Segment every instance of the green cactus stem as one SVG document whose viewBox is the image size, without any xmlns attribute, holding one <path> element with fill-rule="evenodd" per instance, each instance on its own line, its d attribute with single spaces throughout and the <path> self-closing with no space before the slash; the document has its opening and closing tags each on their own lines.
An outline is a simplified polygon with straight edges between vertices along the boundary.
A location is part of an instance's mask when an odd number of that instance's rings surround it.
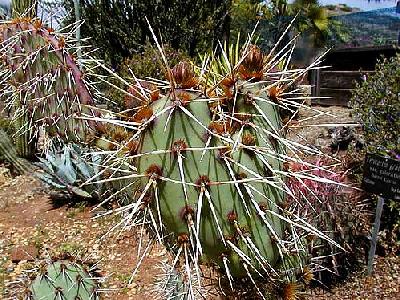
<svg viewBox="0 0 400 300">
<path fill-rule="evenodd" d="M 34 169 L 33 165 L 28 161 L 25 159 L 18 157 L 15 147 L 12 141 L 7 134 L 1 127 L 0 130 L 0 157 L 10 163 L 14 170 L 15 170 L 20 174 L 22 174 L 30 172 Z"/>
<path fill-rule="evenodd" d="M 275 267 L 279 260 L 278 241 L 283 239 L 283 223 L 276 217 L 261 210 L 260 206 L 266 206 L 278 213 L 278 205 L 283 202 L 284 194 L 282 186 L 274 172 L 282 169 L 282 163 L 275 158 L 265 158 L 250 147 L 262 147 L 274 152 L 284 154 L 284 149 L 276 140 L 276 145 L 271 141 L 280 137 L 279 131 L 281 124 L 277 106 L 266 102 L 259 102 L 256 98 L 269 99 L 261 86 L 246 82 L 239 82 L 240 92 L 237 96 L 236 106 L 234 115 L 236 120 L 228 121 L 214 121 L 206 98 L 197 93 L 190 92 L 179 88 L 149 106 L 156 117 L 144 132 L 138 149 L 139 153 L 146 154 L 158 149 L 165 149 L 164 153 L 140 156 L 137 163 L 138 172 L 147 175 L 147 179 L 143 179 L 143 196 L 152 198 L 142 202 L 149 201 L 154 211 L 158 209 L 167 232 L 172 232 L 176 241 L 192 238 L 204 252 L 204 259 L 224 267 L 224 260 L 228 260 L 231 274 L 236 277 L 246 276 L 247 272 L 242 266 L 243 258 L 256 273 Z M 190 66 L 182 64 L 174 68 L 175 82 L 183 82 L 185 74 L 190 73 Z M 159 195 L 147 188 L 149 183 L 157 184 Z M 255 175 L 265 179 L 259 182 L 253 181 Z M 237 149 L 233 149 L 235 140 L 239 140 Z M 261 194 L 255 194 L 250 188 L 258 190 Z M 266 174 L 267 164 L 271 174 Z M 203 145 L 210 139 L 207 148 Z M 169 178 L 165 182 L 161 177 Z"/>
</svg>

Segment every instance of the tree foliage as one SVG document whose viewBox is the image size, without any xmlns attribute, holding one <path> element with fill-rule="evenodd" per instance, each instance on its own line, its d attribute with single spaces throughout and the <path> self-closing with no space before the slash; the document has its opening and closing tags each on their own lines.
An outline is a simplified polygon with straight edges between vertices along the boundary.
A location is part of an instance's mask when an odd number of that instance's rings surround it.
<svg viewBox="0 0 400 300">
<path fill-rule="evenodd" d="M 115 66 L 125 58 L 130 57 L 148 41 L 153 41 L 146 19 L 163 42 L 168 44 L 175 49 L 179 49 L 188 53 L 192 56 L 213 47 L 217 41 L 223 39 L 227 32 L 229 0 L 215 0 L 211 1 L 201 0 L 168 0 L 164 1 L 156 0 L 80 0 L 81 13 L 84 23 L 81 29 L 83 37 L 92 37 L 91 44 L 99 49 L 99 55 Z M 66 0 L 66 6 L 70 12 L 69 23 L 74 22 L 73 8 L 73 0 Z"/>
<path fill-rule="evenodd" d="M 352 99 L 351 105 L 363 125 L 364 129 L 367 146 L 369 151 L 386 155 L 390 155 L 400 160 L 400 54 L 390 59 L 383 59 L 377 64 L 376 73 L 369 78 L 355 89 Z"/>
<path fill-rule="evenodd" d="M 235 35 L 240 31 L 241 33 L 253 30 L 255 24 L 260 21 L 258 32 L 260 36 L 260 42 L 263 48 L 269 48 L 273 46 L 280 37 L 290 23 L 294 20 L 291 32 L 285 37 L 288 43 L 290 33 L 291 34 L 301 33 L 305 38 L 308 45 L 317 48 L 332 44 L 331 39 L 343 39 L 347 37 L 339 21 L 334 21 L 328 16 L 327 9 L 319 5 L 318 0 L 296 0 L 289 3 L 287 0 L 275 0 L 267 1 L 253 0 L 249 1 L 241 0 L 233 0 L 231 12 L 232 18 L 232 23 L 231 32 Z M 287 44 L 284 41 L 283 45 Z"/>
</svg>

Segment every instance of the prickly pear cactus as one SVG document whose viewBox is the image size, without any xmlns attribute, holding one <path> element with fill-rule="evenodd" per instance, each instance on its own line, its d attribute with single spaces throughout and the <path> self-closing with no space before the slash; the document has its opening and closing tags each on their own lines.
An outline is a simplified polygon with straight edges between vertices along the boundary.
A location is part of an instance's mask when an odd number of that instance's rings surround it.
<svg viewBox="0 0 400 300">
<path fill-rule="evenodd" d="M 136 114 L 125 121 L 124 127 L 134 129 L 119 142 L 109 136 L 114 146 L 105 148 L 110 158 L 133 163 L 135 173 L 120 178 L 137 178 L 140 186 L 133 194 L 130 204 L 116 211 L 126 215 L 120 226 L 150 224 L 148 230 L 174 254 L 172 269 L 183 270 L 186 289 L 182 289 L 185 299 L 195 299 L 201 285 L 201 264 L 216 266 L 228 279 L 230 287 L 234 289 L 236 280 L 248 280 L 263 299 L 282 295 L 285 286 L 301 287 L 296 281 L 308 265 L 307 235 L 315 235 L 334 244 L 336 243 L 303 219 L 288 205 L 287 197 L 294 194 L 286 183 L 288 178 L 302 182 L 304 178 L 317 180 L 321 179 L 290 171 L 290 163 L 301 161 L 301 153 L 322 154 L 318 151 L 285 138 L 288 127 L 287 120 L 282 121 L 280 114 L 281 110 L 290 110 L 289 105 L 300 105 L 290 99 L 285 99 L 285 94 L 296 96 L 296 89 L 291 86 L 306 72 L 302 70 L 289 71 L 285 56 L 264 56 L 257 47 L 247 45 L 236 62 L 230 62 L 224 54 L 225 63 L 218 63 L 218 68 L 204 64 L 201 69 L 196 69 L 188 62 L 180 62 L 168 73 L 169 87 L 160 85 L 157 98 L 151 96 L 154 89 L 150 89 L 137 80 L 132 97 L 140 98 L 143 105 L 138 108 Z M 171 272 L 167 276 L 166 282 L 175 274 Z M 264 289 L 259 283 L 272 287 Z"/>
<path fill-rule="evenodd" d="M 234 277 L 246 276 L 246 269 L 255 271 L 270 270 L 277 265 L 282 248 L 278 242 L 283 239 L 284 226 L 281 220 L 269 211 L 277 213 L 279 205 L 283 202 L 284 192 L 282 179 L 273 172 L 282 170 L 282 165 L 277 158 L 263 157 L 255 148 L 262 147 L 278 154 L 284 154 L 284 148 L 277 142 L 281 138 L 279 113 L 273 103 L 257 102 L 255 98 L 269 99 L 259 83 L 238 82 L 240 89 L 236 97 L 235 109 L 232 103 L 227 103 L 225 108 L 232 111 L 213 116 L 209 108 L 210 100 L 198 93 L 185 90 L 195 83 L 192 67 L 182 62 L 171 71 L 177 87 L 167 95 L 137 113 L 139 115 L 147 110 L 152 110 L 152 116 L 157 116 L 143 132 L 138 152 L 145 154 L 151 153 L 156 149 L 165 151 L 159 154 L 140 156 L 137 163 L 138 173 L 147 175 L 142 184 L 144 198 L 141 202 L 159 213 L 166 231 L 173 233 L 173 239 L 184 248 L 192 248 L 198 255 L 205 253 L 201 259 L 216 263 L 222 268 L 226 267 Z M 256 177 L 262 178 L 269 183 L 257 182 Z M 264 132 L 270 132 L 270 137 Z"/>
<path fill-rule="evenodd" d="M 79 299 L 84 300 L 95 299 L 99 299 L 97 289 L 98 291 L 98 284 L 85 269 L 80 265 L 66 260 L 63 260 L 41 265 L 38 271 L 38 275 L 33 280 L 25 292 L 25 297 L 23 298 L 27 300 L 50 299 L 63 299 L 74 300 Z"/>
<path fill-rule="evenodd" d="M 2 63 L 0 67 L 0 100 L 5 101 L 7 109 L 12 110 L 17 131 L 17 150 L 21 156 L 32 156 L 36 142 L 42 129 L 45 131 L 49 140 L 55 139 L 73 141 L 80 141 L 85 140 L 88 127 L 88 122 L 79 117 L 94 116 L 94 111 L 87 106 L 93 105 L 93 97 L 89 91 L 87 82 L 84 77 L 84 73 L 80 70 L 72 53 L 73 45 L 66 37 L 56 33 L 51 29 L 42 24 L 39 19 L 19 18 L 9 21 L 5 21 L 0 24 L 0 37 L 1 59 Z"/>
</svg>

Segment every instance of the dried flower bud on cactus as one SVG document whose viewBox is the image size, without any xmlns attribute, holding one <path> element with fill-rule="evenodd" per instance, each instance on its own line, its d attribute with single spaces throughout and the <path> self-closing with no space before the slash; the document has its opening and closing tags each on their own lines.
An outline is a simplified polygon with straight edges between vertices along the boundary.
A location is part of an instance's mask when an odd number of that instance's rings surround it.
<svg viewBox="0 0 400 300">
<path fill-rule="evenodd" d="M 250 45 L 246 56 L 241 64 L 239 68 L 239 73 L 243 80 L 248 80 L 257 81 L 261 80 L 263 76 L 264 56 L 260 48 L 254 45 Z"/>
<path fill-rule="evenodd" d="M 194 87 L 198 84 L 198 80 L 195 76 L 193 67 L 189 62 L 183 61 L 174 66 L 172 70 L 170 72 L 170 76 L 169 74 L 168 79 L 176 84 L 176 87 L 184 89 L 189 89 Z"/>
</svg>

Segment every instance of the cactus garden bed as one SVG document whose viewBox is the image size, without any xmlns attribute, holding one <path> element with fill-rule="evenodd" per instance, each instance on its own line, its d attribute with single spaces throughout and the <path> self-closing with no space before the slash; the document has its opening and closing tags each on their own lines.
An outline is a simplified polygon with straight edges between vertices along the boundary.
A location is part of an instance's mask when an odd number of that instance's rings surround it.
<svg viewBox="0 0 400 300">
<path fill-rule="evenodd" d="M 119 234 L 113 233 L 101 239 L 119 219 L 113 216 L 94 219 L 90 203 L 80 202 L 73 204 L 57 199 L 55 194 L 51 193 L 35 179 L 26 175 L 12 177 L 3 166 L 0 171 L 0 291 L 4 299 L 12 299 L 21 290 L 17 282 L 20 274 L 37 261 L 51 257 L 56 258 L 70 256 L 90 266 L 96 265 L 96 274 L 104 278 L 100 295 L 105 299 L 156 299 L 155 282 L 161 266 L 170 256 L 163 246 L 155 246 L 144 259 L 138 272 L 131 283 L 130 276 L 138 261 L 137 252 L 139 247 L 145 247 L 145 242 L 139 245 L 138 232 L 133 230 L 123 232 Z M 396 299 L 400 294 L 400 279 L 398 275 L 400 268 L 400 261 L 397 256 L 379 257 L 376 261 L 376 271 L 372 277 L 364 277 L 364 267 L 353 273 L 344 281 L 338 282 L 329 292 L 319 288 L 309 288 L 302 296 L 306 299 Z M 302 134 L 309 143 L 318 145 L 325 151 L 331 151 L 332 136 L 327 127 L 311 127 L 302 128 Z M 317 123 L 351 123 L 352 119 L 348 116 L 349 112 L 346 108 L 339 107 L 317 108 L 337 116 L 338 118 L 325 117 Z M 206 287 L 207 299 L 226 299 L 219 291 L 213 272 L 209 269 Z M 336 155 L 340 157 L 346 157 L 346 151 L 339 151 Z M 299 118 L 307 117 L 307 113 L 303 112 Z M 286 298 L 291 300 L 296 298 Z"/>
<path fill-rule="evenodd" d="M 86 52 L 77 58 L 73 53 L 75 42 L 71 35 L 58 33 L 44 25 L 39 19 L 17 18 L 0 26 L 3 55 L 1 96 L 13 116 L 15 148 L 5 131 L 1 130 L 0 154 L 21 174 L 30 174 L 12 178 L 5 169 L 2 173 L 1 211 L 2 291 L 6 299 L 137 299 L 234 299 L 291 300 L 314 297 L 323 288 L 332 289 L 344 283 L 362 268 L 369 244 L 368 237 L 374 203 L 358 189 L 364 144 L 360 126 L 353 123 L 346 110 L 305 106 L 308 97 L 299 86 L 310 70 L 318 69 L 323 60 L 320 56 L 306 68 L 295 68 L 290 63 L 295 39 L 283 46 L 280 39 L 268 54 L 252 43 L 251 36 L 244 45 L 230 45 L 230 51 L 221 45 L 222 54 L 209 53 L 202 56 L 200 64 L 185 60 L 171 67 L 153 30 L 149 28 L 163 62 L 167 80 L 139 79 L 134 75 L 124 78 Z M 380 246 L 378 253 L 391 253 L 389 248 Z M 395 240 L 394 231 L 386 231 L 387 238 Z M 45 188 L 29 176 L 33 176 L 49 186 Z"/>
</svg>

